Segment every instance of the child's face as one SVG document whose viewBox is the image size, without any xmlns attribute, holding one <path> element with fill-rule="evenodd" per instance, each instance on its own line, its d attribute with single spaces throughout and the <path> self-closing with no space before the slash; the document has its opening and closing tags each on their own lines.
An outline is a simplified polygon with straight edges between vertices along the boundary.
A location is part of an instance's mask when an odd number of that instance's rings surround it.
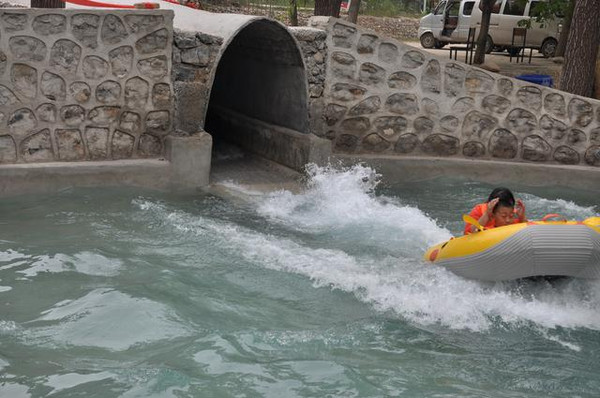
<svg viewBox="0 0 600 398">
<path fill-rule="evenodd" d="M 512 223 L 514 210 L 513 207 L 509 207 L 503 206 L 498 205 L 494 210 L 493 215 L 495 222 L 495 226 L 498 227 L 508 225 Z"/>
</svg>

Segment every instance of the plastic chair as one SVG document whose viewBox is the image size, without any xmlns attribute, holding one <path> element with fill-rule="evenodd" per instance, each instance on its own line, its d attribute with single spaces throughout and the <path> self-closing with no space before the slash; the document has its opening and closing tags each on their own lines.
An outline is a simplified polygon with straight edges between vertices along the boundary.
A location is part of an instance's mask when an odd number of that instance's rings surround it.
<svg viewBox="0 0 600 398">
<path fill-rule="evenodd" d="M 510 57 L 509 61 L 512 62 L 513 54 L 512 50 L 515 48 L 523 49 L 516 54 L 516 62 L 519 62 L 519 57 L 523 63 L 526 49 L 529 48 L 530 50 L 529 59 L 529 63 L 531 63 L 533 48 L 526 45 L 527 28 L 517 27 L 519 28 L 513 28 L 512 38 L 511 42 L 511 46 L 509 50 Z"/>
<path fill-rule="evenodd" d="M 452 59 L 454 53 L 454 60 L 456 60 L 458 51 L 465 51 L 465 63 L 471 64 L 473 60 L 473 54 L 475 46 L 475 40 L 476 28 L 474 27 L 470 27 L 468 33 L 466 46 L 450 46 L 450 59 Z"/>
</svg>

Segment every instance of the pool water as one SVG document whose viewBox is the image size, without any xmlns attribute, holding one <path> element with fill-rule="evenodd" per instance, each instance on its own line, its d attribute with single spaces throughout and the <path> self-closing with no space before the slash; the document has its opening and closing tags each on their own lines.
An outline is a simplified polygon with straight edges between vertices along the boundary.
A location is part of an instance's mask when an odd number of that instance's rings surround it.
<svg viewBox="0 0 600 398">
<path fill-rule="evenodd" d="M 0 397 L 443 397 L 597 397 L 600 392 L 600 281 L 569 279 L 485 283 L 466 280 L 420 260 L 426 248 L 462 231 L 461 215 L 486 198 L 492 186 L 458 181 L 436 181 L 394 185 L 365 165 L 348 168 L 310 168 L 303 193 L 283 191 L 269 193 L 251 192 L 232 182 L 226 184 L 232 195 L 225 197 L 212 194 L 176 195 L 127 189 L 76 189 L 43 196 L 27 196 L 0 200 Z M 580 219 L 600 214 L 596 196 L 583 192 L 515 187 L 516 196 L 524 199 L 530 219 L 557 212 L 569 218 Z"/>
</svg>

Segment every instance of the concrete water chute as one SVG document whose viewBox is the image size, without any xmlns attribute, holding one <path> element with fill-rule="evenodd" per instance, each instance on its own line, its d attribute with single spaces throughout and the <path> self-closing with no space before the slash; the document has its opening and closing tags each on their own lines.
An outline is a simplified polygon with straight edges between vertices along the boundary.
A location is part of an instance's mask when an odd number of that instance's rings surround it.
<svg viewBox="0 0 600 398">
<path fill-rule="evenodd" d="M 246 15 L 220 14 L 196 12 L 193 19 L 188 15 L 175 15 L 174 26 L 182 31 L 175 43 L 181 52 L 180 62 L 175 61 L 175 90 L 177 97 L 177 118 L 175 122 L 179 129 L 192 135 L 201 128 L 211 135 L 217 147 L 222 142 L 232 143 L 249 152 L 297 170 L 303 169 L 305 164 L 328 156 L 330 152 L 330 143 L 309 133 L 308 86 L 302 52 L 295 38 L 283 24 L 267 18 Z M 198 59 L 202 65 L 198 68 Z"/>
<path fill-rule="evenodd" d="M 213 82 L 209 107 L 209 111 L 216 112 L 223 109 L 263 122 L 291 129 L 303 133 L 307 132 L 308 123 L 307 100 L 307 83 L 302 56 L 293 38 L 284 27 L 272 20 L 257 20 L 242 28 L 226 48 L 219 62 Z M 207 120 L 212 115 L 207 114 Z"/>
<path fill-rule="evenodd" d="M 307 83 L 302 56 L 294 39 L 286 29 L 275 21 L 264 19 L 257 19 L 242 27 L 225 48 L 219 61 L 214 78 L 205 123 L 205 130 L 213 136 L 214 145 L 218 149 L 223 142 L 233 143 L 248 151 L 293 168 L 300 168 L 307 160 L 303 154 L 305 147 L 295 145 L 293 141 L 305 141 L 301 135 L 307 134 L 308 122 L 307 97 Z"/>
</svg>

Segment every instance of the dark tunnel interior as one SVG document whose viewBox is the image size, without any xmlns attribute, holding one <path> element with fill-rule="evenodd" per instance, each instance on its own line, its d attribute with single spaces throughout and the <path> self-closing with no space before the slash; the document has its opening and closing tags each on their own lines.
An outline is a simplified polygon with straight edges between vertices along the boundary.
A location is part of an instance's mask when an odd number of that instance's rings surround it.
<svg viewBox="0 0 600 398">
<path fill-rule="evenodd" d="M 213 136 L 213 152 L 229 144 L 236 144 L 245 151 L 254 152 L 252 134 L 256 134 L 248 126 L 254 122 L 287 128 L 302 133 L 308 133 L 307 81 L 301 52 L 289 31 L 275 22 L 267 20 L 258 20 L 249 24 L 238 33 L 227 47 L 220 60 L 216 71 L 206 116 L 204 129 Z"/>
</svg>

